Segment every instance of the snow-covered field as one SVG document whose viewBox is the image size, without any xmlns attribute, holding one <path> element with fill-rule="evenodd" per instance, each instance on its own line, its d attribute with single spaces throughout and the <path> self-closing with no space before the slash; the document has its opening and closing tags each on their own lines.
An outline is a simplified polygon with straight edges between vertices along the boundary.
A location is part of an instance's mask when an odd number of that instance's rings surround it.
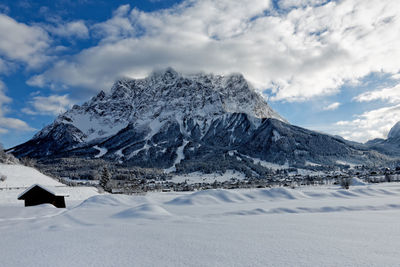
<svg viewBox="0 0 400 267">
<path fill-rule="evenodd" d="M 182 193 L 149 193 L 145 196 L 95 195 L 84 200 L 71 202 L 66 209 L 57 209 L 47 205 L 26 208 L 9 202 L 4 202 L 0 192 L 0 265 L 5 266 L 399 266 L 398 245 L 400 241 L 400 183 L 368 185 L 360 183 L 349 190 L 343 190 L 337 187 L 320 187 L 226 190 L 211 190 Z"/>
</svg>

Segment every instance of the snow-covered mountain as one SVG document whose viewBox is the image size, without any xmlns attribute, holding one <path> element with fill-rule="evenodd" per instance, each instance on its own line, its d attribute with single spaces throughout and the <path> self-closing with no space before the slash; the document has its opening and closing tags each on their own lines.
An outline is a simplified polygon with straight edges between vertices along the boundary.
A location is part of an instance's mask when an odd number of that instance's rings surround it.
<svg viewBox="0 0 400 267">
<path fill-rule="evenodd" d="M 79 157 L 100 158 L 130 165 L 163 168 L 173 172 L 177 168 L 184 171 L 195 171 L 211 165 L 229 165 L 247 158 L 255 158 L 265 161 L 281 164 L 300 165 L 315 164 L 334 164 L 338 161 L 356 163 L 378 162 L 386 159 L 380 155 L 349 143 L 342 139 L 318 133 L 288 124 L 286 120 L 270 108 L 261 95 L 255 92 L 241 74 L 234 74 L 225 76 L 208 74 L 184 76 L 169 68 L 163 71 L 155 72 L 145 79 L 125 79 L 117 81 L 108 93 L 102 92 L 81 106 L 76 106 L 58 117 L 55 121 L 36 134 L 31 140 L 12 149 L 12 153 L 20 158 L 25 156 L 38 158 L 51 157 Z"/>
<path fill-rule="evenodd" d="M 150 130 L 149 137 L 153 136 L 167 121 L 175 121 L 179 123 L 192 119 L 194 124 L 198 124 L 200 132 L 205 132 L 215 119 L 229 113 L 244 113 L 256 118 L 274 118 L 285 121 L 282 117 L 271 109 L 259 94 L 254 92 L 241 74 L 225 76 L 201 75 L 185 77 L 170 68 L 162 72 L 155 72 L 147 78 L 138 80 L 132 80 L 126 79 L 117 81 L 112 88 L 111 93 L 107 94 L 102 91 L 88 102 L 81 106 L 76 106 L 61 116 L 53 123 L 38 133 L 34 138 L 41 138 L 49 134 L 56 126 L 61 125 L 78 130 L 73 133 L 73 139 L 78 142 L 90 142 L 94 140 L 100 140 L 114 135 L 119 131 L 125 128 L 131 123 L 136 127 Z"/>
<path fill-rule="evenodd" d="M 398 122 L 393 126 L 389 132 L 388 137 L 388 139 L 391 139 L 400 138 L 400 121 Z"/>
<path fill-rule="evenodd" d="M 399 157 L 400 155 L 400 121 L 399 121 L 392 127 L 388 134 L 388 135 L 387 139 L 383 139 L 379 138 L 368 141 L 366 144 L 369 148 L 373 149 L 382 153 L 389 154 L 387 155 L 395 156 Z"/>
</svg>

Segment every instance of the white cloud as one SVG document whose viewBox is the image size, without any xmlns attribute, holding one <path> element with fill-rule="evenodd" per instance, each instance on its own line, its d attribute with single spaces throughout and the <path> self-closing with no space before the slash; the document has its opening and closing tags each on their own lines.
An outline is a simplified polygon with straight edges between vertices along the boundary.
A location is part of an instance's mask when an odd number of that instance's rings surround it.
<svg viewBox="0 0 400 267">
<path fill-rule="evenodd" d="M 399 80 L 400 78 L 400 73 L 397 73 L 391 76 L 391 78 L 395 80 Z"/>
<path fill-rule="evenodd" d="M 347 139 L 363 142 L 376 138 L 386 138 L 388 133 L 393 125 L 399 121 L 400 115 L 400 104 L 392 106 L 381 108 L 366 112 L 358 116 L 354 120 L 340 121 L 336 123 L 336 133 L 342 136 Z"/>
<path fill-rule="evenodd" d="M 6 113 L 8 112 L 8 108 L 5 106 L 8 104 L 12 101 L 12 99 L 6 96 L 4 92 L 6 88 L 4 84 L 1 80 L 0 82 L 0 134 L 3 133 L 7 133 L 10 129 L 24 131 L 29 131 L 33 130 L 27 123 L 19 119 L 14 118 L 6 117 Z"/>
<path fill-rule="evenodd" d="M 22 110 L 23 112 L 31 115 L 35 115 L 39 114 L 44 115 L 58 115 L 61 113 L 65 112 L 68 108 L 72 107 L 72 102 L 68 95 L 51 95 L 46 97 L 42 96 L 34 96 L 32 100 L 28 102 L 28 106 Z"/>
<path fill-rule="evenodd" d="M 45 31 L 39 27 L 26 25 L 18 22 L 4 14 L 0 14 L 0 59 L 11 62 L 15 61 L 24 63 L 31 68 L 39 67 L 50 58 L 46 53 L 51 41 Z"/>
<path fill-rule="evenodd" d="M 69 38 L 78 38 L 85 39 L 89 37 L 89 30 L 84 21 L 80 20 L 76 21 L 73 21 L 65 23 L 66 22 L 61 22 L 56 25 L 57 26 L 47 25 L 43 25 L 44 28 L 49 32 L 55 35 L 56 35 Z"/>
<path fill-rule="evenodd" d="M 6 113 L 5 110 L 5 104 L 7 104 L 11 102 L 12 101 L 11 98 L 7 97 L 4 92 L 5 90 L 5 85 L 0 79 L 0 117 L 1 117 Z"/>
<path fill-rule="evenodd" d="M 0 117 L 0 126 L 3 130 L 3 132 L 8 132 L 9 129 L 24 131 L 30 131 L 34 130 L 34 129 L 30 127 L 27 123 L 19 119 L 13 118 L 4 117 Z"/>
<path fill-rule="evenodd" d="M 323 108 L 323 109 L 329 111 L 327 110 L 331 111 L 336 110 L 340 105 L 340 103 L 339 102 L 335 102 L 331 104 Z"/>
<path fill-rule="evenodd" d="M 297 7 L 301 7 L 312 6 L 320 5 L 327 2 L 326 0 L 280 0 L 278 3 L 279 7 L 283 9 L 289 9 Z"/>
<path fill-rule="evenodd" d="M 385 88 L 378 90 L 371 91 L 363 93 L 355 97 L 354 100 L 360 102 L 368 102 L 376 100 L 388 101 L 386 102 L 391 103 L 400 103 L 400 84 L 398 84 L 392 87 L 386 88 Z"/>
<path fill-rule="evenodd" d="M 400 84 L 391 87 L 365 92 L 353 98 L 354 101 L 361 102 L 368 102 L 380 100 L 392 105 L 389 106 L 371 110 L 359 115 L 353 120 L 340 121 L 336 123 L 336 133 L 339 134 L 348 139 L 364 142 L 376 138 L 386 138 L 388 133 L 393 125 L 400 121 Z"/>
<path fill-rule="evenodd" d="M 93 28 L 98 37 L 103 38 L 103 42 L 108 41 L 116 41 L 125 38 L 134 36 L 137 33 L 134 26 L 129 18 L 130 6 L 128 3 L 127 5 L 123 5 L 113 12 L 113 17 L 105 22 L 94 25 Z"/>
<path fill-rule="evenodd" d="M 142 77 L 155 68 L 171 66 L 182 72 L 196 72 L 201 71 L 221 73 L 242 72 L 258 89 L 272 88 L 271 100 L 301 101 L 318 96 L 337 93 L 343 84 L 356 82 L 372 72 L 397 73 L 400 69 L 400 39 L 397 34 L 400 30 L 400 2 L 393 0 L 384 1 L 376 0 L 366 1 L 360 0 L 332 2 L 324 4 L 317 0 L 305 4 L 305 1 L 286 1 L 282 3 L 291 8 L 287 13 L 265 12 L 273 9 L 269 1 L 255 0 L 247 5 L 238 0 L 195 1 L 186 1 L 172 9 L 148 13 L 133 9 L 126 5 L 115 11 L 111 19 L 92 27 L 101 39 L 98 45 L 87 49 L 74 56 L 59 61 L 49 70 L 31 79 L 31 84 L 39 80 L 41 86 L 50 84 L 83 87 L 93 90 L 107 89 L 118 76 Z"/>
<path fill-rule="evenodd" d="M 44 76 L 42 75 L 38 75 L 31 77 L 27 82 L 27 84 L 31 86 L 44 87 L 45 85 Z"/>
<path fill-rule="evenodd" d="M 10 63 L 4 60 L 0 57 L 0 73 L 8 73 L 12 66 L 11 67 Z"/>
</svg>

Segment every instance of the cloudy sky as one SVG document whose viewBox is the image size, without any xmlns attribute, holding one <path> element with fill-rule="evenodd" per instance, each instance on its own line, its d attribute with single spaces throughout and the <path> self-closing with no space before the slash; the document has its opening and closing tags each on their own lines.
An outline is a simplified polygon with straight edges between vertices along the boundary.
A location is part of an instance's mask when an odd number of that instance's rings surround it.
<svg viewBox="0 0 400 267">
<path fill-rule="evenodd" d="M 127 1 L 87 0 L 46 0 L 38 1 L 16 0 L 2 0 L 0 4 L 0 141 L 6 148 L 26 141 L 37 131 L 74 104 L 80 104 L 101 90 L 107 91 L 115 80 L 121 77 L 143 77 L 153 70 L 170 66 L 183 73 L 210 72 L 221 74 L 241 72 L 265 98 L 271 106 L 293 124 L 362 142 L 375 138 L 385 138 L 389 130 L 400 118 L 400 0 L 348 0 L 338 1 L 316 0 L 145 0 Z"/>
</svg>

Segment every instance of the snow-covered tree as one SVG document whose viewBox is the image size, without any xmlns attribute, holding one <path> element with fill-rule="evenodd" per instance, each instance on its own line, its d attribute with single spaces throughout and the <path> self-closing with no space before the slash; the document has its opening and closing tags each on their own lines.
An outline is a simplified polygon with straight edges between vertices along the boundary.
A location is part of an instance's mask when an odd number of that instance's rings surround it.
<svg viewBox="0 0 400 267">
<path fill-rule="evenodd" d="M 111 175 L 107 167 L 104 167 L 102 171 L 101 176 L 99 181 L 99 185 L 106 191 L 109 191 L 109 183 L 111 179 Z"/>
<path fill-rule="evenodd" d="M 352 184 L 352 178 L 350 177 L 342 177 L 340 180 L 340 184 L 343 189 L 349 189 Z"/>
<path fill-rule="evenodd" d="M 7 154 L 4 150 L 3 146 L 0 142 L 0 163 L 11 164 L 18 163 L 18 160 L 11 154 Z"/>
</svg>

